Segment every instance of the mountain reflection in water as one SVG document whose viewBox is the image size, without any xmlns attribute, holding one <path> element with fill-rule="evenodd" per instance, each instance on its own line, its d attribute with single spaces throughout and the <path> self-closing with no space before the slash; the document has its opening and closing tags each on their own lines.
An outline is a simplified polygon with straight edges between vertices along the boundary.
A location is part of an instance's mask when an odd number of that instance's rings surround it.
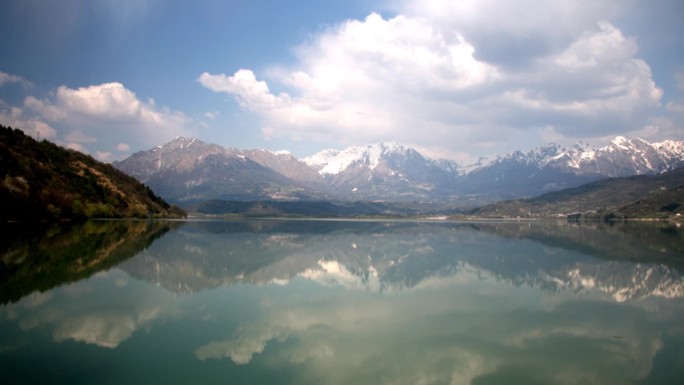
<svg viewBox="0 0 684 385">
<path fill-rule="evenodd" d="M 684 234 L 676 227 L 638 226 L 606 226 L 576 225 L 554 226 L 537 223 L 432 223 L 398 222 L 274 221 L 237 222 L 197 222 L 189 224 L 120 267 L 132 275 L 161 285 L 177 293 L 192 292 L 219 286 L 246 283 L 254 284 L 285 283 L 298 276 L 324 283 L 381 291 L 408 289 L 428 277 L 450 275 L 462 268 L 473 269 L 518 286 L 523 285 L 549 290 L 576 290 L 597 288 L 609 293 L 617 300 L 649 296 L 684 297 L 684 287 L 680 268 L 684 259 Z M 519 239 L 518 247 L 510 248 L 511 239 Z"/>
<path fill-rule="evenodd" d="M 627 224 L 619 226 L 560 225 L 544 223 L 455 223 L 427 222 L 246 220 L 188 222 L 183 224 L 145 223 L 145 230 L 107 230 L 122 242 L 101 242 L 85 260 L 101 262 L 81 280 L 65 274 L 64 285 L 47 291 L 59 281 L 15 291 L 13 284 L 5 291 L 25 295 L 21 300 L 0 307 L 0 367 L 5 383 L 190 383 L 201 379 L 201 383 L 438 384 L 584 383 L 591 384 L 677 383 L 684 374 L 684 330 L 680 324 L 684 314 L 683 231 L 673 226 Z M 25 261 L 32 259 L 29 247 L 16 240 L 3 248 L 3 274 L 14 282 L 26 279 Z M 62 258 L 66 266 L 86 266 L 80 258 Z M 67 246 L 52 243 L 57 255 L 71 255 Z M 42 371 L 35 371 L 35 362 L 47 363 Z M 115 255 L 108 265 L 102 262 L 106 255 Z M 46 268 L 36 264 L 41 277 Z M 32 244 L 45 242 L 29 237 Z"/>
</svg>

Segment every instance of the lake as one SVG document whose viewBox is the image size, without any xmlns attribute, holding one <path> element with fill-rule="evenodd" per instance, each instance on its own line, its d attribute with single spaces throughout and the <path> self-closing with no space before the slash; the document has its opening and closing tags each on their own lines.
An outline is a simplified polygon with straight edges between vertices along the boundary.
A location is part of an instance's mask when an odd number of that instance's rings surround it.
<svg viewBox="0 0 684 385">
<path fill-rule="evenodd" d="M 684 230 L 672 224 L 453 223 L 449 222 L 274 220 L 170 222 L 108 221 L 69 225 L 4 225 L 0 253 L 0 371 L 3 384 L 572 384 L 681 384 L 684 374 Z"/>
</svg>

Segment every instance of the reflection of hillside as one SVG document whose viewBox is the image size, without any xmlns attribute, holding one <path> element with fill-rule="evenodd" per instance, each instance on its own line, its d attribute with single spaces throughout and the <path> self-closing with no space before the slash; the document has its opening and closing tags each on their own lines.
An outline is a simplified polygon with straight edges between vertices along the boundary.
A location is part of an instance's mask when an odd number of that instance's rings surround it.
<svg viewBox="0 0 684 385">
<path fill-rule="evenodd" d="M 664 222 L 656 223 L 631 222 L 611 224 L 597 223 L 588 223 L 559 225 L 542 222 L 533 222 L 529 223 L 487 223 L 477 224 L 478 229 L 509 238 L 531 239 L 550 246 L 571 250 L 575 250 L 598 258 L 605 259 L 646 263 L 660 263 L 671 267 L 680 269 L 684 268 L 684 230 L 672 224 Z"/>
<path fill-rule="evenodd" d="M 580 229 L 570 226 L 539 226 L 535 224 L 443 224 L 433 223 L 383 222 L 246 221 L 192 223 L 160 240 L 137 258 L 123 264 L 122 268 L 135 276 L 157 283 L 170 290 L 179 293 L 196 291 L 224 285 L 247 284 L 284 283 L 296 277 L 369 290 L 385 291 L 411 288 L 428 277 L 448 275 L 466 267 L 517 286 L 525 285 L 545 290 L 601 290 L 620 300 L 649 296 L 684 297 L 684 281 L 679 270 L 664 262 L 681 258 L 677 251 L 657 251 L 642 237 L 640 249 L 634 250 L 621 261 L 608 261 L 593 257 L 603 235 L 609 244 L 616 242 L 616 236 L 626 245 L 634 245 L 630 234 L 613 228 L 609 234 L 600 229 L 584 228 Z M 652 254 L 658 263 L 633 263 L 646 261 Z"/>
<path fill-rule="evenodd" d="M 79 224 L 53 225 L 40 226 L 21 224 L 12 224 L 2 227 L 3 237 L 0 241 L 0 303 L 16 301 L 22 297 L 35 291 L 44 291 L 68 282 L 78 281 L 100 271 L 113 267 L 122 261 L 134 256 L 174 226 L 163 222 L 125 221 L 93 221 Z"/>
</svg>

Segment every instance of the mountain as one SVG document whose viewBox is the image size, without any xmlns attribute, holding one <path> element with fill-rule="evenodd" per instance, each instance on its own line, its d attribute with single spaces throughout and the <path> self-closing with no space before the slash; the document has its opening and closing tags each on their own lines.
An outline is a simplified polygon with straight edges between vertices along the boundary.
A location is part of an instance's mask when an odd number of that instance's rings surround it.
<svg viewBox="0 0 684 385">
<path fill-rule="evenodd" d="M 618 136 L 609 145 L 601 148 L 593 148 L 581 142 L 567 149 L 557 144 L 550 144 L 536 148 L 526 153 L 519 151 L 485 161 L 485 166 L 474 168 L 462 176 L 464 193 L 496 196 L 507 199 L 538 195 L 545 192 L 554 191 L 577 186 L 603 178 L 622 177 L 634 175 L 653 175 L 673 170 L 684 165 L 684 142 L 667 141 L 651 144 L 641 139 L 631 140 Z"/>
<path fill-rule="evenodd" d="M 233 200 L 313 198 L 319 196 L 308 192 L 307 185 L 286 176 L 288 168 L 290 175 L 301 175 L 300 180 L 307 180 L 307 174 L 314 175 L 312 171 L 288 154 L 280 154 L 257 150 L 249 151 L 242 151 L 183 137 L 179 137 L 165 145 L 136 153 L 121 162 L 114 162 L 113 166 L 133 176 L 170 201 L 186 204 L 214 199 Z"/>
<path fill-rule="evenodd" d="M 684 214 L 684 167 L 657 175 L 640 175 L 628 177 L 603 179 L 577 187 L 544 194 L 533 198 L 500 202 L 476 209 L 469 213 L 473 215 L 489 217 L 530 217 L 571 216 L 577 218 L 583 217 L 634 218 L 677 218 Z"/>
<path fill-rule="evenodd" d="M 398 143 L 390 142 L 358 147 L 351 147 L 342 151 L 326 150 L 301 160 L 306 164 L 316 170 L 340 197 L 347 199 L 378 200 L 411 200 L 426 201 L 447 199 L 455 192 L 456 182 L 453 174 L 441 167 L 434 161 L 429 160 L 413 149 Z"/>
<path fill-rule="evenodd" d="M 21 132 L 8 127 L 0 126 L 0 199 L 1 205 L 0 220 L 8 221 L 85 218 L 90 217 L 176 217 L 186 215 L 179 209 L 171 206 L 135 179 L 112 167 L 79 152 L 65 149 L 45 140 L 39 142 Z"/>
<path fill-rule="evenodd" d="M 247 158 L 256 162 L 292 180 L 299 182 L 312 184 L 320 189 L 325 189 L 321 176 L 313 169 L 303 162 L 299 160 L 287 151 L 279 151 L 275 152 L 263 149 L 256 149 L 252 150 L 244 150 L 240 153 Z"/>
<path fill-rule="evenodd" d="M 567 148 L 554 144 L 548 144 L 526 152 L 518 151 L 504 155 L 480 159 L 473 164 L 463 165 L 448 160 L 427 158 L 411 147 L 392 142 L 353 147 L 342 150 L 328 149 L 299 160 L 286 151 L 240 150 L 205 143 L 195 139 L 179 138 L 160 147 L 137 153 L 113 166 L 134 176 L 165 198 L 185 205 L 210 200 L 240 201 L 277 200 L 325 200 L 446 203 L 463 207 L 474 207 L 502 200 L 537 196 L 544 193 L 575 187 L 604 178 L 637 175 L 655 175 L 684 166 L 684 142 L 668 141 L 652 144 L 640 139 L 630 140 L 618 136 L 607 146 L 598 149 L 581 142 Z"/>
</svg>

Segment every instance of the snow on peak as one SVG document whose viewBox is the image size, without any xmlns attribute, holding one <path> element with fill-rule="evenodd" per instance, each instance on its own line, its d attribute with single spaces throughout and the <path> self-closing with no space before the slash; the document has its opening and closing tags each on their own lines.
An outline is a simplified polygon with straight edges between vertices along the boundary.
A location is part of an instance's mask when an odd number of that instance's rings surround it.
<svg viewBox="0 0 684 385">
<path fill-rule="evenodd" d="M 679 141 L 667 140 L 662 142 L 657 143 L 653 143 L 652 146 L 662 153 L 667 154 L 671 156 L 680 156 L 684 157 L 684 141 Z"/>
<path fill-rule="evenodd" d="M 181 136 L 176 136 L 174 140 L 168 143 L 164 147 L 168 146 L 172 148 L 178 148 L 182 149 L 190 146 L 195 143 L 199 142 L 199 140 L 193 138 L 189 138 Z"/>
<path fill-rule="evenodd" d="M 303 158 L 300 160 L 309 166 L 317 168 L 322 167 L 328 163 L 330 159 L 331 159 L 338 155 L 341 151 L 334 149 L 327 149 L 319 152 L 309 157 Z"/>
<path fill-rule="evenodd" d="M 623 136 L 616 136 L 610 143 L 620 148 L 625 150 L 629 149 L 632 145 L 631 141 L 630 141 L 626 138 Z"/>
<path fill-rule="evenodd" d="M 402 155 L 407 154 L 413 150 L 409 147 L 396 142 L 382 142 L 365 146 L 360 146 L 350 147 L 342 151 L 330 149 L 322 151 L 310 157 L 302 159 L 303 162 L 313 167 L 318 168 L 321 175 L 336 175 L 345 170 L 353 164 L 365 164 L 371 169 L 375 169 L 383 158 L 388 155 Z"/>
<path fill-rule="evenodd" d="M 274 151 L 262 148 L 258 148 L 258 149 L 252 151 L 266 153 L 271 154 L 276 156 L 291 155 L 291 152 L 287 150 L 282 150 Z"/>
</svg>

